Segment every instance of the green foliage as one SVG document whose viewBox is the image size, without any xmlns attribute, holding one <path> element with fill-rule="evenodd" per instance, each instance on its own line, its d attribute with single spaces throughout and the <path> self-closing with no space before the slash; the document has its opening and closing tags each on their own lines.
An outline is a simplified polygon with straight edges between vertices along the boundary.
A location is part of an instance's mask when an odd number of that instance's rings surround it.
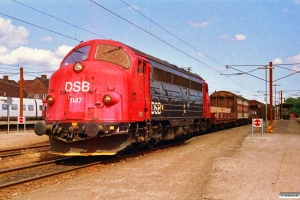
<svg viewBox="0 0 300 200">
<path fill-rule="evenodd" d="M 295 98 L 291 98 L 291 97 L 287 99 L 286 98 L 285 103 L 293 104 L 293 106 L 290 110 L 290 112 L 296 114 L 296 115 L 300 115 L 300 97 Z"/>
</svg>

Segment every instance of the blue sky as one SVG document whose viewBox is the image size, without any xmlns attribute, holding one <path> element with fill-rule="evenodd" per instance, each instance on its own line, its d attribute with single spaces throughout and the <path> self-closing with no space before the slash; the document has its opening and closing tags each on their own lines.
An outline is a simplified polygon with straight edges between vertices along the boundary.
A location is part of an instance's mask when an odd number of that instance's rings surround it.
<svg viewBox="0 0 300 200">
<path fill-rule="evenodd" d="M 295 72 L 300 70 L 300 52 L 300 0 L 279 0 L 275 1 L 267 0 L 256 1 L 246 0 L 222 0 L 216 1 L 169 0 L 63 0 L 40 1 L 32 0 L 0 0 L 0 77 L 7 74 L 11 80 L 19 80 L 19 68 L 24 67 L 25 79 L 32 79 L 45 73 L 49 77 L 58 67 L 65 54 L 81 40 L 85 41 L 97 38 L 117 40 L 180 67 L 191 67 L 192 72 L 199 74 L 208 82 L 210 92 L 221 90 L 228 90 L 243 96 L 248 99 L 255 99 L 264 102 L 263 94 L 266 88 L 265 76 L 266 70 L 260 69 L 258 65 L 268 65 L 270 61 L 277 65 L 273 71 L 274 82 L 277 86 L 276 91 L 283 90 L 283 97 L 297 97 L 300 93 L 300 74 Z M 241 72 L 249 72 L 248 74 L 236 75 Z"/>
</svg>

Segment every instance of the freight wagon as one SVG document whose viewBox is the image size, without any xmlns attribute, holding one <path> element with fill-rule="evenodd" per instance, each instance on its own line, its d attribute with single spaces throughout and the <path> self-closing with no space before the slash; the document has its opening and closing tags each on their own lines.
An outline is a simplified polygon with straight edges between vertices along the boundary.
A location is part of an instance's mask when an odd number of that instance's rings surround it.
<svg viewBox="0 0 300 200">
<path fill-rule="evenodd" d="M 249 100 L 228 91 L 215 91 L 214 93 L 210 95 L 210 106 L 213 107 L 223 108 L 223 110 L 227 112 L 222 112 L 221 119 L 219 116 L 221 115 L 217 111 L 211 108 L 211 117 L 212 125 L 215 125 L 215 127 L 226 126 L 231 126 L 242 125 L 250 123 L 251 121 L 249 117 Z"/>
</svg>

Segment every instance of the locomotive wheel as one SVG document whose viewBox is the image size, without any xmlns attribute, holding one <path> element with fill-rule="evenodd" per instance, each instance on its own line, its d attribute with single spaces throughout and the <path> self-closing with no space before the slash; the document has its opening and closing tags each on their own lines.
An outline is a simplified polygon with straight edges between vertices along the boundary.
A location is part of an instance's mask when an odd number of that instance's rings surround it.
<svg viewBox="0 0 300 200">
<path fill-rule="evenodd" d="M 121 150 L 122 151 L 118 151 L 114 156 L 117 158 L 119 158 L 122 154 L 123 151 Z"/>
</svg>

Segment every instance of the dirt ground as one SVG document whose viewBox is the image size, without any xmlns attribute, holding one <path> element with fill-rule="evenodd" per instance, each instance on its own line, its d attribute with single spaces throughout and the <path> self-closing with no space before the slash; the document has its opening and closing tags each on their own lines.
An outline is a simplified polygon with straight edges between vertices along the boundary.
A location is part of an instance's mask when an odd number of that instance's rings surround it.
<svg viewBox="0 0 300 200">
<path fill-rule="evenodd" d="M 209 199 L 213 200 L 234 199 L 240 200 L 251 199 L 256 200 L 279 199 L 279 192 L 300 192 L 300 161 L 299 157 L 300 147 L 300 124 L 295 120 L 287 120 L 280 122 L 276 122 L 273 133 L 265 133 L 261 138 L 261 129 L 256 127 L 254 137 L 251 136 L 251 125 L 221 131 L 192 138 L 180 146 L 158 151 L 131 159 L 112 164 L 106 167 L 95 167 L 87 173 L 78 173 L 76 177 L 63 182 L 56 180 L 56 184 L 46 186 L 24 193 L 14 193 L 10 198 L 15 199 L 46 199 L 50 200 L 63 199 L 94 199 L 98 200 L 107 199 L 128 199 L 132 200 L 139 199 L 163 199 L 194 200 Z M 1 140 L 1 145 L 8 142 L 4 134 L 0 134 Z"/>
</svg>

